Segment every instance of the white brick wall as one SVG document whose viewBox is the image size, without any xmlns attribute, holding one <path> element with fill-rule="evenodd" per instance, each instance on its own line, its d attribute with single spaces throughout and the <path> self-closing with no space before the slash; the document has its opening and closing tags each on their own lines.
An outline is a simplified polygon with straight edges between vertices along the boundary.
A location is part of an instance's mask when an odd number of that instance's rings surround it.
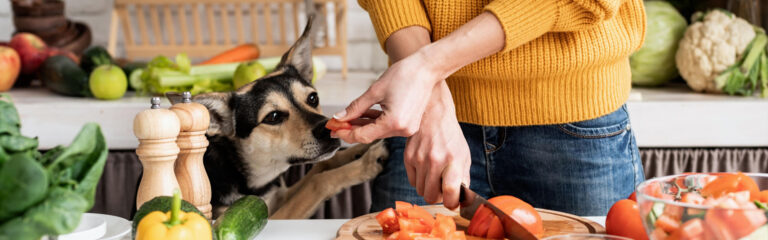
<svg viewBox="0 0 768 240">
<path fill-rule="evenodd" d="M 348 0 L 348 6 L 348 64 L 351 71 L 380 71 L 387 68 L 387 58 L 380 48 L 368 15 L 358 4 L 356 0 Z M 113 0 L 64 0 L 66 4 L 66 14 L 69 18 L 87 23 L 91 28 L 93 35 L 93 44 L 105 46 L 108 40 L 110 17 Z M 12 14 L 10 8 L 10 0 L 1 0 L 0 5 L 0 41 L 8 41 L 14 30 L 12 22 Z M 338 70 L 342 66 L 339 57 L 323 57 L 330 70 Z"/>
</svg>

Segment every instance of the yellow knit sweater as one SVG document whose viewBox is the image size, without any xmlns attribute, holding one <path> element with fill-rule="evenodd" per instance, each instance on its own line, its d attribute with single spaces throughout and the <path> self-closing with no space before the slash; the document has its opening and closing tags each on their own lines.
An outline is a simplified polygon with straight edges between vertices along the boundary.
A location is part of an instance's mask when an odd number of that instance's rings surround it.
<svg viewBox="0 0 768 240">
<path fill-rule="evenodd" d="M 381 44 L 394 32 L 408 26 L 421 26 L 429 30 L 433 41 L 439 40 L 484 11 L 492 12 L 500 21 L 505 32 L 506 43 L 504 49 L 498 53 L 464 67 L 447 79 L 453 96 L 459 121 L 489 126 L 515 126 L 563 123 L 595 118 L 614 111 L 626 101 L 631 87 L 631 76 L 628 56 L 642 45 L 646 23 L 642 0 L 391 0 L 359 0 L 359 4 L 368 11 Z"/>
</svg>

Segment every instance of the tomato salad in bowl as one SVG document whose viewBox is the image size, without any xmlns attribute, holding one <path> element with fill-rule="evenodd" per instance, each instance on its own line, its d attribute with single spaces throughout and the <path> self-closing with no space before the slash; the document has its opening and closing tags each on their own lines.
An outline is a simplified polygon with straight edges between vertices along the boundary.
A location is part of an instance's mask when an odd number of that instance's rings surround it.
<svg viewBox="0 0 768 240">
<path fill-rule="evenodd" d="M 637 199 L 642 222 L 650 239 L 734 239 L 747 240 L 768 239 L 768 174 L 760 173 L 693 173 L 661 177 L 647 180 L 637 186 Z"/>
</svg>

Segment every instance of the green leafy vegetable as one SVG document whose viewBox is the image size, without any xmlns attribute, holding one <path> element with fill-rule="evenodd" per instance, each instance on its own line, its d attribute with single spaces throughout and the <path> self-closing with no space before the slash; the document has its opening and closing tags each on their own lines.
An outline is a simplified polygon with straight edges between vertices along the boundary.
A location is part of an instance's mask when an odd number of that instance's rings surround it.
<svg viewBox="0 0 768 240">
<path fill-rule="evenodd" d="M 42 154 L 37 149 L 38 144 L 37 139 L 20 136 L 18 113 L 7 95 L 0 94 L 0 116 L 4 116 L 0 121 L 0 180 L 0 240 L 9 239 L 39 239 L 44 235 L 58 235 L 72 232 L 79 223 L 81 215 L 92 207 L 96 187 L 103 171 L 106 160 L 108 148 L 99 126 L 94 123 L 89 123 L 84 126 L 70 145 L 66 147 L 58 146 Z"/>
<path fill-rule="evenodd" d="M 687 27 L 687 23 L 685 19 L 670 3 L 662 1 L 650 1 L 645 3 L 645 9 L 647 17 L 647 30 L 644 44 L 639 50 L 630 56 L 630 62 L 633 84 L 640 86 L 657 86 L 665 83 L 679 76 L 678 70 L 676 66 L 675 57 L 680 40 L 683 36 Z"/>
</svg>

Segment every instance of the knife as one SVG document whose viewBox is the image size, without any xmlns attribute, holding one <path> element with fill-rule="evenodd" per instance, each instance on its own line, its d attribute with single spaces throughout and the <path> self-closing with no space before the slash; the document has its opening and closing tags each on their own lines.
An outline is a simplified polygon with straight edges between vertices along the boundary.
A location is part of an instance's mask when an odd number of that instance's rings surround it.
<svg viewBox="0 0 768 240">
<path fill-rule="evenodd" d="M 461 184 L 459 200 L 461 205 L 460 214 L 465 219 L 471 220 L 476 211 L 480 205 L 484 205 L 493 211 L 493 213 L 500 219 L 504 229 L 505 237 L 509 239 L 532 240 L 539 239 L 531 233 L 515 220 L 497 207 L 482 197 L 471 190 L 463 184 Z"/>
</svg>

